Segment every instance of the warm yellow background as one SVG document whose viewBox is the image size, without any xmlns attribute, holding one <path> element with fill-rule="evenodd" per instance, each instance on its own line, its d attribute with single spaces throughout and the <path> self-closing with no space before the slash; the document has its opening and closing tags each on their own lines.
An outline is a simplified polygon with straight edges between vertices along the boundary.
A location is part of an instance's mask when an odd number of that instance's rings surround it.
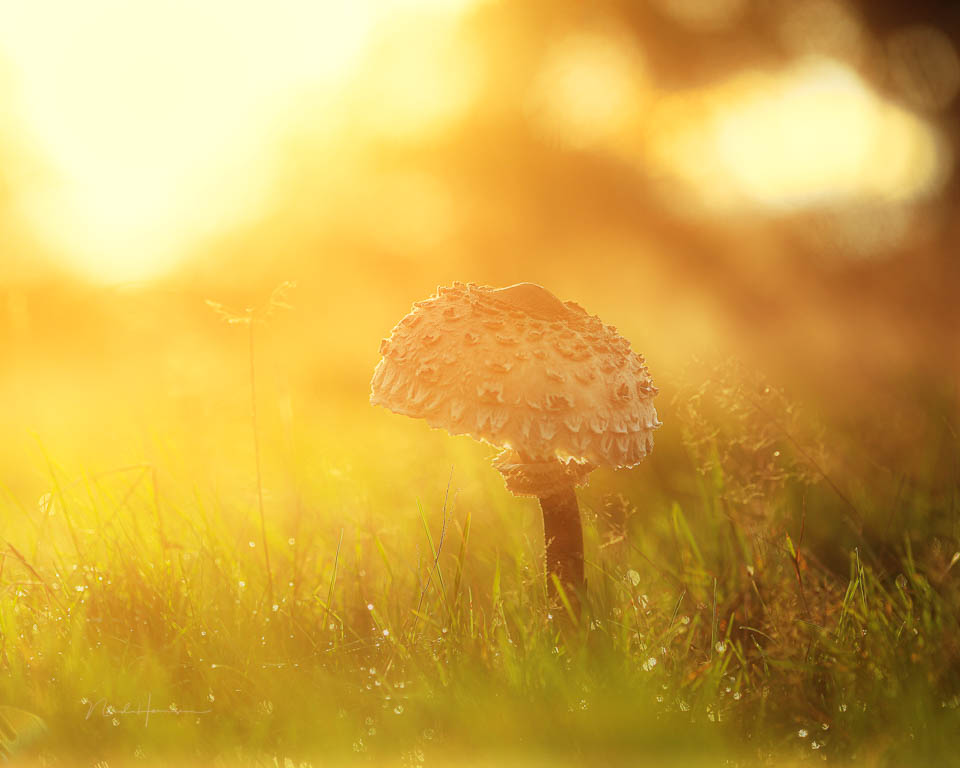
<svg viewBox="0 0 960 768">
<path fill-rule="evenodd" d="M 337 2 L 38 2 L 0 2 L 0 90 L 2 94 L 0 308 L 7 449 L 17 454 L 40 440 L 56 453 L 107 466 L 122 463 L 155 419 L 203 431 L 204 419 L 245 419 L 245 339 L 212 316 L 206 298 L 240 309 L 260 303 L 281 280 L 297 281 L 293 309 L 259 332 L 266 416 L 296 420 L 305 413 L 382 423 L 364 404 L 379 340 L 415 301 L 455 279 L 500 284 L 534 280 L 622 328 L 670 394 L 693 358 L 737 355 L 825 408 L 843 414 L 868 401 L 865 419 L 906 376 L 954 369 L 955 204 L 949 194 L 954 163 L 950 118 L 960 80 L 957 52 L 949 36 L 927 25 L 877 30 L 854 7 L 835 0 L 767 4 L 761 13 L 745 2 L 613 3 L 602 9 L 570 4 L 424 0 Z"/>
</svg>

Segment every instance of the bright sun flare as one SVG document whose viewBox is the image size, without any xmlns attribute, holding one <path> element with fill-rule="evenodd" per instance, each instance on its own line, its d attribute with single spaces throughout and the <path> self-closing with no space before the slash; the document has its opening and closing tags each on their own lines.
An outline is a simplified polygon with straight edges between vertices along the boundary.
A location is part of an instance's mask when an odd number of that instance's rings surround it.
<svg viewBox="0 0 960 768">
<path fill-rule="evenodd" d="M 270 137 L 298 91 L 336 89 L 363 54 L 375 29 L 398 8 L 429 5 L 440 11 L 462 10 L 466 0 L 351 0 L 347 2 L 277 0 L 268 4 L 230 0 L 179 1 L 73 0 L 0 1 L 0 65 L 12 71 L 13 100 L 23 132 L 50 169 L 48 176 L 22 190 L 24 214 L 62 257 L 95 279 L 115 282 L 148 278 L 168 268 L 193 241 L 253 211 L 268 189 Z"/>
</svg>

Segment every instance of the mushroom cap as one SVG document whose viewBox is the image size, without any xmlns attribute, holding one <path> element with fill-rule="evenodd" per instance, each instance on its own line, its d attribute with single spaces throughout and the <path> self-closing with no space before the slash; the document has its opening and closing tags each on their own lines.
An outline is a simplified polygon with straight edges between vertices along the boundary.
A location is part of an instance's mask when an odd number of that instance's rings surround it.
<svg viewBox="0 0 960 768">
<path fill-rule="evenodd" d="M 624 469 L 638 464 L 653 448 L 653 431 L 660 426 L 653 403 L 656 392 L 642 358 L 616 330 L 572 302 L 563 302 L 539 285 L 524 283 L 500 289 L 456 282 L 451 288 L 440 287 L 434 297 L 417 303 L 380 345 L 381 360 L 374 371 L 370 401 L 397 413 L 426 420 L 429 425 L 510 449 L 526 461 L 547 461 L 559 457 Z"/>
</svg>

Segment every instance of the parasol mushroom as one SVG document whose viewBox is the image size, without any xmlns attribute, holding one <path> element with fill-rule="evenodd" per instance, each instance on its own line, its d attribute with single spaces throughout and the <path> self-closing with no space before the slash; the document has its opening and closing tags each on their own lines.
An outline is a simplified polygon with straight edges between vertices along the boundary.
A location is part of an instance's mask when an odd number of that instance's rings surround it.
<svg viewBox="0 0 960 768">
<path fill-rule="evenodd" d="M 370 402 L 457 434 L 465 434 L 502 448 L 494 462 L 513 495 L 538 497 L 543 515 L 548 585 L 553 593 L 552 573 L 567 590 L 580 591 L 584 585 L 583 540 L 575 487 L 584 484 L 590 471 L 601 465 L 618 469 L 636 466 L 653 448 L 653 431 L 660 426 L 653 402 L 656 391 L 641 356 L 632 352 L 627 339 L 573 302 L 563 302 L 538 284 L 522 283 L 501 289 L 459 282 L 416 304 L 380 345 L 381 359 L 373 375 Z"/>
</svg>

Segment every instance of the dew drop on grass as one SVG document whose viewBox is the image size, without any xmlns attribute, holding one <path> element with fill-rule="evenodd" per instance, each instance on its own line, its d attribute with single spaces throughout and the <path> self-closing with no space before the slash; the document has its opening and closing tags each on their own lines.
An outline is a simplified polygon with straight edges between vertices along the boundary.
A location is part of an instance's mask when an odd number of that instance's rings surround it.
<svg viewBox="0 0 960 768">
<path fill-rule="evenodd" d="M 839 705 L 839 711 L 844 712 L 848 711 L 847 710 L 847 704 L 843 703 Z"/>
<path fill-rule="evenodd" d="M 718 654 L 722 654 L 726 652 L 727 646 L 724 641 L 718 641 L 715 645 L 715 649 Z"/>
<path fill-rule="evenodd" d="M 657 659 L 654 657 L 649 657 L 642 665 L 642 669 L 648 672 L 652 670 L 657 664 Z"/>
<path fill-rule="evenodd" d="M 393 710 L 395 714 L 400 715 L 404 712 L 404 708 L 402 704 L 398 704 Z"/>
<path fill-rule="evenodd" d="M 367 609 L 368 611 L 372 611 L 374 610 L 374 606 L 372 603 L 368 603 L 367 605 Z"/>
<path fill-rule="evenodd" d="M 247 583 L 243 580 L 240 580 L 238 583 L 240 589 L 245 588 L 246 584 Z"/>
<path fill-rule="evenodd" d="M 256 544 L 255 542 L 251 540 L 251 541 L 248 542 L 250 549 L 255 548 Z"/>
<path fill-rule="evenodd" d="M 288 545 L 292 547 L 295 546 L 296 540 L 292 537 L 288 539 Z"/>
<path fill-rule="evenodd" d="M 272 610 L 276 613 L 279 609 L 279 605 L 277 604 L 273 604 L 272 606 Z"/>
<path fill-rule="evenodd" d="M 799 738 L 806 738 L 808 735 L 808 731 L 805 729 L 801 728 L 798 732 L 797 734 Z"/>
</svg>

